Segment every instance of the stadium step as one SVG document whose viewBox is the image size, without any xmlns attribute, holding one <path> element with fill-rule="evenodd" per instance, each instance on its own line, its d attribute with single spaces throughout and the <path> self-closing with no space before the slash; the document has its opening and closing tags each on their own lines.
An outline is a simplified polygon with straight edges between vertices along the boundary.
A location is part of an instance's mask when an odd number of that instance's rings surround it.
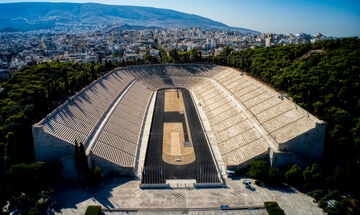
<svg viewBox="0 0 360 215">
<path fill-rule="evenodd" d="M 169 179 L 171 180 L 166 180 L 166 184 L 169 184 L 170 188 L 175 189 L 193 189 L 195 182 L 196 184 L 196 179 L 181 179 L 177 180 Z"/>
</svg>

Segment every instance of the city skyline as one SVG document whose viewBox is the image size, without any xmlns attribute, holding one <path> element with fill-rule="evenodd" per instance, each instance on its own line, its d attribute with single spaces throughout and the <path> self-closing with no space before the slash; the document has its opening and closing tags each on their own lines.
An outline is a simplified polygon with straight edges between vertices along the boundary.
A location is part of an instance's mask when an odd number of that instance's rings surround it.
<svg viewBox="0 0 360 215">
<path fill-rule="evenodd" d="M 234 27 L 242 27 L 266 33 L 268 32 L 277 33 L 307 33 L 314 34 L 319 32 L 326 35 L 339 37 L 360 36 L 360 2 L 350 0 L 342 1 L 325 1 L 321 0 L 313 1 L 304 0 L 300 1 L 285 1 L 277 0 L 269 2 L 262 0 L 251 1 L 251 2 L 228 0 L 222 2 L 213 0 L 209 1 L 202 0 L 194 2 L 187 0 L 181 2 L 160 0 L 156 1 L 132 0 L 125 0 L 118 1 L 110 0 L 19 0 L 6 0 L 1 3 L 26 2 L 66 2 L 83 3 L 88 2 L 108 4 L 144 6 L 171 9 L 179 11 L 198 15 L 215 20 Z M 208 7 L 204 8 L 205 4 Z"/>
</svg>

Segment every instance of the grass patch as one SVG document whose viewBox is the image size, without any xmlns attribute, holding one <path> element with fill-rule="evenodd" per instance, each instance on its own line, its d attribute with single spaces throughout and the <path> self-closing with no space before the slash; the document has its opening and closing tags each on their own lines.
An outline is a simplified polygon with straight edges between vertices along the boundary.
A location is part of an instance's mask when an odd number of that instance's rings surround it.
<svg viewBox="0 0 360 215">
<path fill-rule="evenodd" d="M 265 207 L 268 214 L 271 215 L 285 215 L 284 211 L 280 208 L 277 202 L 264 202 Z"/>
<path fill-rule="evenodd" d="M 99 215 L 101 210 L 101 206 L 93 205 L 89 205 L 87 208 L 86 213 L 85 211 L 85 215 Z"/>
</svg>

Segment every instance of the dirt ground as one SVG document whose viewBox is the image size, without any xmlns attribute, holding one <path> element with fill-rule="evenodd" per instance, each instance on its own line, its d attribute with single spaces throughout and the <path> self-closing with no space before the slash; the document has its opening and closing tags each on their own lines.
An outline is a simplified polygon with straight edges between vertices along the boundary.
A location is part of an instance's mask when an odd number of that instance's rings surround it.
<svg viewBox="0 0 360 215">
<path fill-rule="evenodd" d="M 185 111 L 185 108 L 183 99 L 182 92 L 177 89 L 167 89 L 165 92 L 165 100 L 164 111 L 167 112 L 180 112 Z"/>
<path fill-rule="evenodd" d="M 185 118 L 185 127 L 183 124 L 184 122 L 170 122 L 164 123 L 163 128 L 163 150 L 162 157 L 164 161 L 170 164 L 177 165 L 183 165 L 192 163 L 196 160 L 194 149 L 192 144 L 191 135 L 186 115 L 186 111 L 183 99 L 182 92 L 176 89 L 169 89 L 165 91 L 165 97 L 164 112 L 178 112 L 179 114 L 183 114 Z M 184 144 L 186 140 L 185 135 L 184 128 L 186 128 L 190 143 L 189 146 L 185 146 Z"/>
<path fill-rule="evenodd" d="M 189 147 L 185 147 L 184 144 L 185 141 L 183 127 L 182 123 L 181 122 L 179 123 L 164 123 L 163 144 L 163 160 L 169 164 L 180 165 L 188 164 L 194 162 L 196 158 L 195 155 L 193 146 Z"/>
</svg>

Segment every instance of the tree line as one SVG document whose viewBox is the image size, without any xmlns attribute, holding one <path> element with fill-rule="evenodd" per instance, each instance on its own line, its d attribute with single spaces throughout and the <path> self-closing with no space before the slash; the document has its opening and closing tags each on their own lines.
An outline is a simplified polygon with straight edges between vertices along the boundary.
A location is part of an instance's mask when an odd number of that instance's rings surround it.
<svg viewBox="0 0 360 215">
<path fill-rule="evenodd" d="M 8 80 L 0 84 L 0 162 L 1 166 L 0 181 L 0 205 L 2 206 L 9 200 L 12 204 L 11 208 L 18 208 L 21 213 L 36 214 L 43 213 L 52 196 L 52 185 L 60 177 L 57 177 L 61 169 L 61 165 L 58 163 L 33 162 L 34 154 L 31 126 L 43 118 L 66 99 L 96 79 L 100 77 L 117 66 L 124 62 L 117 62 L 117 64 L 107 61 L 102 64 L 97 64 L 89 63 L 85 64 L 73 63 L 65 63 L 56 61 L 35 64 L 33 63 L 20 69 Z M 40 199 L 49 199 L 39 204 L 36 202 Z"/>
</svg>

